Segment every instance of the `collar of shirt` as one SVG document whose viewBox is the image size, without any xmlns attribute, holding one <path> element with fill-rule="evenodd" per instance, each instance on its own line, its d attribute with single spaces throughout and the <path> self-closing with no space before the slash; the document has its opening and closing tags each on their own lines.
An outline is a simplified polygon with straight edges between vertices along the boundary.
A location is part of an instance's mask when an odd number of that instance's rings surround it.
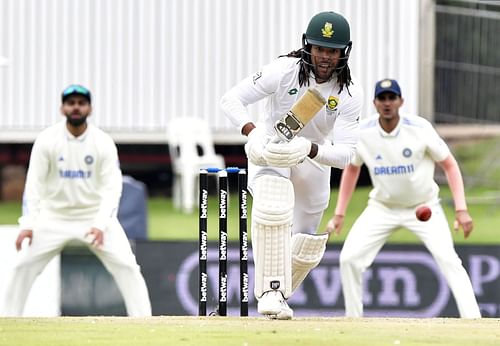
<svg viewBox="0 0 500 346">
<path fill-rule="evenodd" d="M 90 124 L 87 123 L 87 127 L 84 133 L 77 137 L 72 134 L 68 129 L 66 125 L 66 121 L 63 121 L 64 132 L 66 136 L 67 139 L 73 141 L 84 141 L 88 134 Z"/>
<path fill-rule="evenodd" d="M 381 127 L 380 122 L 377 122 L 378 127 L 380 135 L 383 137 L 394 137 L 398 136 L 399 133 L 401 128 L 402 118 L 400 117 L 398 122 L 395 128 L 390 132 L 389 133 L 387 132 Z"/>
</svg>

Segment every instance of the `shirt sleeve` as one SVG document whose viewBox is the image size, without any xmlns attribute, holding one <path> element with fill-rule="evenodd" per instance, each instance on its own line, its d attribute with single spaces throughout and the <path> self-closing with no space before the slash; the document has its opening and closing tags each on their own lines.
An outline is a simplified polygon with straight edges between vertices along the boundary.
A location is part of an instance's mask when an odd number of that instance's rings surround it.
<svg viewBox="0 0 500 346">
<path fill-rule="evenodd" d="M 122 174 L 120 169 L 116 145 L 114 143 L 109 137 L 108 139 L 107 145 L 103 145 L 103 150 L 98 173 L 99 177 L 99 192 L 101 196 L 101 201 L 98 212 L 93 223 L 93 227 L 97 228 L 104 231 L 108 226 L 110 221 L 117 216 L 118 208 L 122 190 Z"/>
<path fill-rule="evenodd" d="M 21 230 L 32 230 L 35 224 L 35 221 L 40 212 L 40 205 L 44 190 L 45 183 L 50 167 L 50 163 L 48 149 L 44 144 L 43 137 L 39 136 L 36 140 L 32 148 L 23 196 L 22 209 L 22 215 L 18 220 Z"/>
<path fill-rule="evenodd" d="M 448 146 L 445 142 L 439 135 L 430 122 L 425 119 L 425 125 L 427 134 L 425 137 L 427 144 L 427 150 L 429 154 L 435 162 L 440 162 L 447 158 L 450 153 L 450 150 Z"/>
<path fill-rule="evenodd" d="M 240 132 L 243 126 L 249 122 L 254 121 L 248 112 L 247 107 L 249 104 L 253 104 L 275 92 L 279 85 L 280 80 L 282 76 L 281 59 L 278 59 L 263 67 L 261 71 L 257 72 L 252 75 L 247 77 L 232 88 L 221 97 L 220 105 L 223 111 L 230 120 L 234 126 L 238 128 Z"/>
<path fill-rule="evenodd" d="M 314 159 L 322 164 L 342 169 L 350 163 L 355 153 L 359 130 L 359 118 L 363 103 L 363 92 L 361 88 L 352 88 L 351 92 L 351 96 L 346 98 L 346 102 L 340 110 L 333 129 L 330 133 L 329 138 L 333 146 L 329 143 L 318 146 L 318 154 Z"/>
<path fill-rule="evenodd" d="M 358 166 L 358 167 L 362 166 L 364 162 L 361 156 L 360 156 L 358 151 L 356 150 L 351 160 L 350 164 L 355 165 L 353 166 Z"/>
</svg>

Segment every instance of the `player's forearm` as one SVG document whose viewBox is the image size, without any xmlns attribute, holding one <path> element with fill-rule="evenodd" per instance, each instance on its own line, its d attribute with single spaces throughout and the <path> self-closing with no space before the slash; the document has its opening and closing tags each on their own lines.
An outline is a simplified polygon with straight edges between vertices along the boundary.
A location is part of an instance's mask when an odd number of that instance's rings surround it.
<svg viewBox="0 0 500 346">
<path fill-rule="evenodd" d="M 109 147 L 109 151 L 105 153 L 106 159 L 103 160 L 100 175 L 101 185 L 99 189 L 99 192 L 101 199 L 97 215 L 95 216 L 93 226 L 101 230 L 105 230 L 111 219 L 117 216 L 118 208 L 121 196 L 123 183 L 121 170 L 117 165 L 118 159 L 116 147 Z"/>
<path fill-rule="evenodd" d="M 39 191 L 43 185 L 39 182 L 38 182 L 33 169 L 35 167 L 30 167 L 30 170 L 28 172 L 22 200 L 22 215 L 18 221 L 21 229 L 32 229 L 34 225 L 34 221 L 38 215 L 40 211 L 40 193 Z"/>
<path fill-rule="evenodd" d="M 359 177 L 360 171 L 360 167 L 352 165 L 348 165 L 344 170 L 342 174 L 339 190 L 339 194 L 337 200 L 335 211 L 335 215 L 345 215 L 347 208 L 355 188 Z"/>
<path fill-rule="evenodd" d="M 253 122 L 249 114 L 245 105 L 230 91 L 223 96 L 220 101 L 220 106 L 223 111 L 234 126 L 242 133 L 243 127 L 248 123 Z"/>
<path fill-rule="evenodd" d="M 359 124 L 357 120 L 357 113 L 352 113 L 339 118 L 335 124 L 333 131 L 329 136 L 330 141 L 326 141 L 323 145 L 318 145 L 317 153 L 314 157 L 314 160 L 322 164 L 340 169 L 344 169 L 351 161 L 356 151 L 356 145 L 358 141 L 359 128 Z"/>
<path fill-rule="evenodd" d="M 106 189 L 102 189 L 102 198 L 99 207 L 98 212 L 94 219 L 93 226 L 99 229 L 104 231 L 107 227 L 112 219 L 117 216 L 118 208 L 121 195 L 121 185 L 119 189 L 117 186 L 111 186 Z M 121 178 L 119 181 L 121 182 Z"/>
<path fill-rule="evenodd" d="M 31 154 L 29 168 L 27 174 L 22 201 L 22 215 L 18 221 L 21 229 L 32 229 L 36 218 L 40 212 L 40 200 L 47 183 L 47 167 L 49 166 L 48 161 L 43 153 L 40 143 L 35 142 Z"/>
<path fill-rule="evenodd" d="M 313 145 L 316 147 L 311 146 L 311 152 L 309 156 L 319 163 L 336 168 L 343 169 L 348 165 L 352 158 L 355 152 L 356 147 L 354 143 L 350 144 L 337 144 L 333 145 L 328 142 L 321 145 Z"/>
<path fill-rule="evenodd" d="M 467 210 L 467 206 L 465 196 L 463 180 L 458 164 L 453 156 L 449 155 L 445 160 L 439 163 L 443 169 L 447 178 L 448 183 L 453 196 L 455 206 L 455 210 Z"/>
</svg>

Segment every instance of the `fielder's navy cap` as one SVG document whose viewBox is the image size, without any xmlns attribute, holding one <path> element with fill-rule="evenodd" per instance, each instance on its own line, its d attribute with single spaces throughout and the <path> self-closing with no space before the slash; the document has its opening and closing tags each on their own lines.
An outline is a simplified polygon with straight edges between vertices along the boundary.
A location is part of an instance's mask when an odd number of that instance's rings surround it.
<svg viewBox="0 0 500 346">
<path fill-rule="evenodd" d="M 91 94 L 90 90 L 89 90 L 83 86 L 75 84 L 71 85 L 70 85 L 63 90 L 62 95 L 62 102 L 64 103 L 67 98 L 73 95 L 80 95 L 84 97 L 88 100 L 89 103 L 91 103 Z"/>
<path fill-rule="evenodd" d="M 393 79 L 384 79 L 377 82 L 375 88 L 375 92 L 374 96 L 375 98 L 379 95 L 385 92 L 390 92 L 395 94 L 399 96 L 402 96 L 401 90 L 399 85 L 397 81 Z"/>
</svg>

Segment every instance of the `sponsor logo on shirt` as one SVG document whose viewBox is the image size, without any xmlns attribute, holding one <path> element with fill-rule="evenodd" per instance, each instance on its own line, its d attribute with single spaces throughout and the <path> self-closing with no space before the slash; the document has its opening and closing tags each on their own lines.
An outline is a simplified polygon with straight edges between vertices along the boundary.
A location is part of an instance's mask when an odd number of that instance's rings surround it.
<svg viewBox="0 0 500 346">
<path fill-rule="evenodd" d="M 295 88 L 291 89 L 288 91 L 289 96 L 290 95 L 294 95 L 298 93 L 298 90 Z"/>
<path fill-rule="evenodd" d="M 60 178 L 69 179 L 89 179 L 91 176 L 91 171 L 77 170 L 65 170 L 59 169 L 59 174 Z"/>
<path fill-rule="evenodd" d="M 408 165 L 386 166 L 375 166 L 373 170 L 375 175 L 399 175 L 410 174 L 414 172 L 415 172 L 415 168 L 413 164 Z"/>
<path fill-rule="evenodd" d="M 260 72 L 258 72 L 253 75 L 253 83 L 256 84 L 256 81 L 262 77 L 262 72 L 258 71 Z"/>
</svg>

